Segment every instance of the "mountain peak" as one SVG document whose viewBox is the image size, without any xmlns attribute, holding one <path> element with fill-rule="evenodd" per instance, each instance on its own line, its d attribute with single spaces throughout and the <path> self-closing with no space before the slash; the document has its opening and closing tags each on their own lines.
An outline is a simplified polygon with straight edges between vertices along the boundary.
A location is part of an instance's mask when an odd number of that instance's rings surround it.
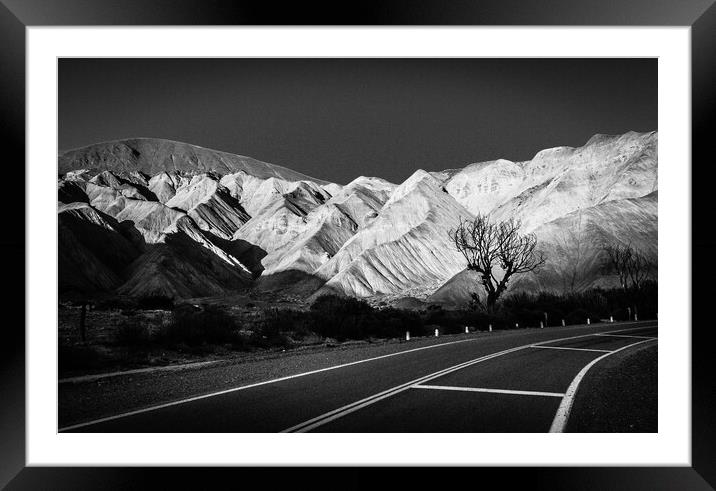
<svg viewBox="0 0 716 491">
<path fill-rule="evenodd" d="M 555 147 L 539 151 L 531 161 L 518 162 L 502 159 L 470 164 L 462 169 L 434 172 L 418 169 L 398 186 L 378 177 L 360 176 L 344 186 L 322 182 L 288 169 L 245 157 L 168 140 L 144 138 L 106 142 L 63 153 L 59 159 L 64 175 L 57 180 L 62 267 L 67 277 L 63 285 L 91 290 L 96 288 L 134 295 L 162 292 L 176 296 L 219 295 L 250 285 L 256 289 L 290 288 L 299 295 L 335 291 L 357 296 L 388 295 L 429 295 L 446 284 L 430 302 L 467 302 L 475 282 L 466 274 L 449 279 L 465 268 L 464 259 L 449 240 L 449 232 L 460 220 L 483 212 L 495 220 L 520 219 L 526 232 L 534 231 L 547 249 L 561 246 L 568 232 L 585 237 L 589 261 L 599 264 L 600 244 L 618 239 L 656 248 L 658 134 L 631 132 L 616 136 L 596 134 L 582 147 Z M 518 288 L 549 288 L 558 284 L 561 256 L 553 254 L 543 275 L 528 280 Z M 598 270 L 589 271 L 582 283 L 604 280 Z"/>
<path fill-rule="evenodd" d="M 58 171 L 63 174 L 85 168 L 93 174 L 108 170 L 120 174 L 138 171 L 151 176 L 164 172 L 185 172 L 191 174 L 214 172 L 220 176 L 241 171 L 262 179 L 275 177 L 289 181 L 307 180 L 322 185 L 330 183 L 308 176 L 285 167 L 260 161 L 253 158 L 210 149 L 187 143 L 155 138 L 133 138 L 99 143 L 63 152 L 58 156 Z"/>
<path fill-rule="evenodd" d="M 422 169 L 418 169 L 407 179 L 394 190 L 389 199 L 385 204 L 386 207 L 398 201 L 415 190 L 420 187 L 439 189 L 441 185 L 439 181 L 434 176 Z"/>
<path fill-rule="evenodd" d="M 657 131 L 639 132 L 632 130 L 622 134 L 606 134 L 598 133 L 592 136 L 583 146 L 584 147 L 601 144 L 614 143 L 620 141 L 625 141 L 639 139 L 645 139 L 653 136 L 657 134 Z"/>
</svg>

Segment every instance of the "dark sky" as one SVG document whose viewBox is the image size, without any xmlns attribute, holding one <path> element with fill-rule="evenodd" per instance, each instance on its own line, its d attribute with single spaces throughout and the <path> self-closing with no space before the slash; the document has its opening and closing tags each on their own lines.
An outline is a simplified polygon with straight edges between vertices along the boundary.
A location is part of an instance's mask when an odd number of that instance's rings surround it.
<svg viewBox="0 0 716 491">
<path fill-rule="evenodd" d="M 657 130 L 657 59 L 383 59 L 60 59 L 59 64 L 59 144 L 61 151 L 97 142 L 138 136 L 165 138 L 244 155 L 288 167 L 312 176 L 344 184 L 360 175 L 374 175 L 399 183 L 417 169 L 440 170 L 498 158 L 526 160 L 542 149 L 561 145 L 580 146 L 596 133 Z"/>
</svg>

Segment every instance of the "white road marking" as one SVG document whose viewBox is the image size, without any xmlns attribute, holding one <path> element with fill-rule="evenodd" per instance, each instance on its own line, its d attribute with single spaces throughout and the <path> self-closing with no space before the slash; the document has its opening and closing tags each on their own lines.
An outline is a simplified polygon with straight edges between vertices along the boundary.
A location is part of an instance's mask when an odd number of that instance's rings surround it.
<svg viewBox="0 0 716 491">
<path fill-rule="evenodd" d="M 548 392 L 515 390 L 484 388 L 464 387 L 448 386 L 426 385 L 414 385 L 410 388 L 419 389 L 439 390 L 456 391 L 476 392 L 487 393 L 512 394 L 517 395 L 542 396 L 557 397 L 561 398 L 566 394 L 562 393 Z"/>
<path fill-rule="evenodd" d="M 643 339 L 657 339 L 657 337 L 653 336 L 644 336 L 630 335 L 608 334 L 595 334 L 595 336 L 614 337 L 630 338 Z"/>
<path fill-rule="evenodd" d="M 569 347 L 547 346 L 532 345 L 530 348 L 550 349 L 567 350 L 581 351 L 596 352 L 610 353 L 612 350 L 595 349 L 583 348 Z"/>
<path fill-rule="evenodd" d="M 657 339 L 658 338 L 650 338 L 630 344 L 603 355 L 592 361 L 583 368 L 572 381 L 565 394 L 556 413 L 550 428 L 550 433 L 559 433 L 564 432 L 572 407 L 577 390 L 582 380 L 588 371 L 597 363 L 607 357 L 622 350 Z"/>
<path fill-rule="evenodd" d="M 282 433 L 295 432 L 306 432 L 326 424 L 368 406 L 409 389 L 413 385 L 432 380 L 472 365 L 510 353 L 537 345 L 594 336 L 594 333 L 548 340 L 538 343 L 527 344 L 481 357 L 453 366 L 394 387 L 328 412 L 283 430 Z M 642 329 L 644 327 L 637 327 L 610 332 L 621 332 Z"/>
<path fill-rule="evenodd" d="M 441 370 L 370 396 L 339 408 L 298 424 L 282 431 L 282 433 L 297 432 L 306 432 L 370 405 L 404 391 L 410 389 L 413 385 L 435 379 L 471 365 L 519 350 L 523 349 L 527 346 L 521 346 L 488 355 Z"/>
<path fill-rule="evenodd" d="M 61 428 L 57 431 L 59 432 L 72 430 L 121 418 L 161 409 L 181 404 L 230 393 L 263 385 L 275 383 L 287 380 L 332 370 L 367 362 L 418 351 L 482 339 L 479 337 L 437 344 L 397 352 L 329 367 L 301 373 L 270 380 L 233 388 L 188 398 L 140 409 L 98 419 Z"/>
<path fill-rule="evenodd" d="M 611 330 L 604 333 L 596 333 L 593 335 L 612 333 L 616 333 L 641 329 L 657 328 L 659 326 L 655 325 L 640 325 L 642 326 L 632 328 L 615 330 Z M 657 322 L 655 321 L 642 321 L 634 322 L 634 321 L 630 323 L 634 324 L 638 323 L 640 324 L 650 322 Z"/>
<path fill-rule="evenodd" d="M 466 342 L 476 341 L 484 338 L 482 337 L 475 337 L 475 338 L 459 340 L 411 349 L 347 363 L 274 379 L 192 397 L 140 409 L 64 427 L 58 429 L 58 432 L 69 431 L 89 426 L 149 412 L 208 398 L 222 395 L 259 386 L 270 384 L 332 370 L 386 358 L 419 351 Z M 592 333 L 573 337 L 544 341 L 547 342 L 552 342 L 596 335 Z M 652 326 L 641 326 L 637 327 L 622 329 L 608 332 L 623 332 L 646 328 Z"/>
</svg>

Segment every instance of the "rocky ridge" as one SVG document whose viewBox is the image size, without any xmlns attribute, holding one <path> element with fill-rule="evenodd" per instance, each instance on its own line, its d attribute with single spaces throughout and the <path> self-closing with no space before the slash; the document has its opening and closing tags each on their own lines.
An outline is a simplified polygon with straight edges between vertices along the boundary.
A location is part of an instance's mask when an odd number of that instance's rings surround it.
<svg viewBox="0 0 716 491">
<path fill-rule="evenodd" d="M 564 290 L 565 264 L 579 263 L 578 289 L 614 282 L 600 271 L 602 245 L 610 242 L 630 243 L 655 258 L 657 250 L 657 132 L 631 133 L 616 136 L 596 135 L 580 148 L 559 147 L 538 152 L 533 159 L 522 163 L 501 159 L 443 171 L 418 171 L 398 185 L 376 177 L 360 177 L 345 185 L 319 180 L 282 167 L 252 159 L 167 140 L 137 139 L 98 144 L 59 155 L 58 201 L 60 292 L 90 294 L 102 291 L 134 296 L 165 295 L 180 298 L 223 295 L 248 289 L 280 290 L 305 299 L 330 292 L 361 297 L 394 299 L 408 296 L 452 306 L 468 301 L 473 281 L 460 254 L 451 246 L 447 232 L 461 219 L 484 213 L 496 220 L 516 218 L 523 222 L 525 231 L 534 232 L 549 260 L 541 273 L 522 277 L 513 288 Z"/>
</svg>

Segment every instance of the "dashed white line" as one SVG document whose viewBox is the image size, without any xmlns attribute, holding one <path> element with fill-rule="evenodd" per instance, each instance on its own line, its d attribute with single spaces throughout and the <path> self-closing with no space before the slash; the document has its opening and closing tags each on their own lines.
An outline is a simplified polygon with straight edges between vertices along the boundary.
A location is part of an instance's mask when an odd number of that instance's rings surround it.
<svg viewBox="0 0 716 491">
<path fill-rule="evenodd" d="M 282 431 L 282 433 L 288 433 L 292 432 L 303 433 L 324 425 L 358 410 L 409 389 L 413 386 L 422 382 L 426 382 L 469 366 L 509 353 L 523 349 L 528 346 L 525 345 L 494 353 L 447 368 L 427 375 L 349 404 L 293 426 Z"/>
<path fill-rule="evenodd" d="M 347 363 L 260 382 L 174 401 L 135 410 L 68 426 L 58 429 L 58 432 L 69 431 L 93 425 L 141 414 L 217 396 L 231 393 L 264 385 L 270 384 L 354 365 L 409 353 L 477 340 L 483 338 L 472 338 L 416 348 Z M 573 339 L 594 336 L 595 333 L 581 335 L 544 341 L 546 343 L 556 342 Z M 303 423 L 299 426 L 318 419 L 353 405 L 380 395 L 381 393 L 323 415 Z M 608 332 L 623 332 L 646 328 L 652 326 L 641 326 L 617 330 Z M 525 345 L 520 347 L 489 355 L 490 357 L 525 348 L 531 345 Z M 415 381 L 408 382 L 408 386 L 423 380 L 419 379 Z M 289 428 L 283 432 L 293 430 Z M 466 363 L 477 362 L 473 360 Z"/>
<path fill-rule="evenodd" d="M 529 348 L 549 349 L 568 350 L 578 351 L 597 352 L 610 353 L 612 350 L 594 349 L 588 348 L 566 347 L 551 346 L 537 345 L 533 345 Z"/>
<path fill-rule="evenodd" d="M 556 339 L 546 340 L 540 343 L 527 344 L 488 355 L 441 370 L 412 381 L 408 382 L 349 404 L 318 416 L 281 431 L 284 433 L 293 432 L 307 432 L 331 422 L 380 401 L 409 389 L 415 385 L 435 379 L 466 367 L 516 351 L 521 350 L 545 343 L 551 343 L 594 336 L 594 333 L 587 334 Z M 611 332 L 621 332 L 639 329 L 644 327 L 629 328 Z M 611 352 L 603 356 L 608 356 Z"/>
<path fill-rule="evenodd" d="M 505 389 L 482 388 L 447 386 L 424 385 L 419 384 L 411 386 L 411 388 L 418 389 L 439 390 L 472 392 L 491 393 L 534 396 L 562 397 L 566 394 L 562 393 L 534 391 L 511 390 Z"/>
<path fill-rule="evenodd" d="M 657 337 L 653 336 L 646 336 L 630 335 L 608 334 L 595 334 L 595 336 L 614 337 L 628 338 L 643 339 L 657 339 Z"/>
</svg>

